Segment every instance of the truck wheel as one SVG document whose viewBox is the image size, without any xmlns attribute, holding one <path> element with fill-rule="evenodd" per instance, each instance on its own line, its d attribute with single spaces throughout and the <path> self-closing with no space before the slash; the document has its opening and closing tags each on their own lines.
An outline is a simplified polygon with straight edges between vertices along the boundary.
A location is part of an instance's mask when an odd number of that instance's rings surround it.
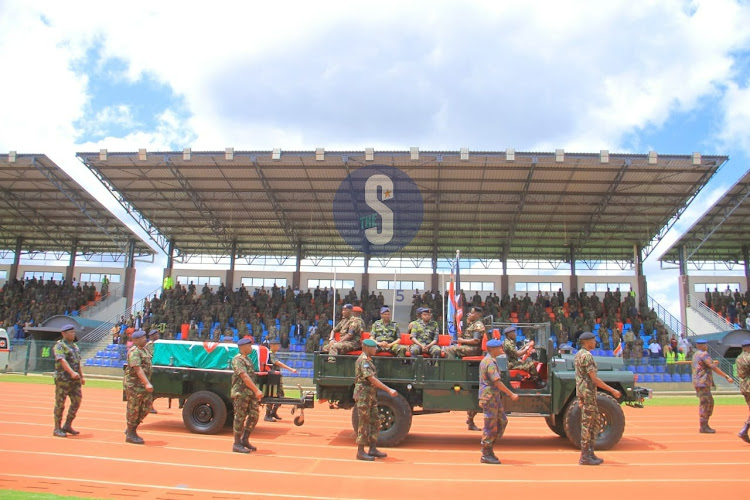
<svg viewBox="0 0 750 500">
<path fill-rule="evenodd" d="M 602 426 L 601 431 L 596 440 L 595 447 L 596 450 L 606 450 L 611 448 L 618 443 L 624 433 L 625 423 L 625 418 L 623 410 L 614 398 L 606 394 L 599 392 L 597 395 L 597 403 L 602 419 Z M 581 444 L 581 411 L 578 405 L 577 399 L 573 399 L 568 405 L 565 411 L 564 422 L 564 429 L 568 438 L 576 448 L 580 448 Z"/>
<path fill-rule="evenodd" d="M 383 391 L 377 390 L 377 396 L 378 410 L 381 421 L 381 429 L 378 436 L 378 440 L 377 445 L 385 447 L 390 447 L 395 446 L 402 442 L 408 434 L 412 423 L 412 413 L 411 408 L 405 398 L 399 394 L 395 399 Z M 357 432 L 358 426 L 358 417 L 356 407 L 352 411 L 352 425 L 355 432 Z"/>
<path fill-rule="evenodd" d="M 562 416 L 550 416 L 545 416 L 545 421 L 550 429 L 551 430 L 560 437 L 564 438 L 566 437 L 564 425 L 564 420 Z"/>
<path fill-rule="evenodd" d="M 193 433 L 206 434 L 215 434 L 221 431 L 226 422 L 228 411 L 226 405 L 220 396 L 210 391 L 202 391 L 192 394 L 185 402 L 183 408 L 183 421 L 186 427 Z"/>
</svg>

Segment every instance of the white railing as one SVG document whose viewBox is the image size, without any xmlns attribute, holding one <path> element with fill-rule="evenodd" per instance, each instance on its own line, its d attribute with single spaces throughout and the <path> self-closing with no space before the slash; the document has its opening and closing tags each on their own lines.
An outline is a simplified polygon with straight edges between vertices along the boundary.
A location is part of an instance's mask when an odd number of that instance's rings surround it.
<svg viewBox="0 0 750 500">
<path fill-rule="evenodd" d="M 699 299 L 690 293 L 689 297 L 689 306 L 699 313 L 719 331 L 733 330 L 737 328 L 727 320 L 718 314 Z"/>
</svg>

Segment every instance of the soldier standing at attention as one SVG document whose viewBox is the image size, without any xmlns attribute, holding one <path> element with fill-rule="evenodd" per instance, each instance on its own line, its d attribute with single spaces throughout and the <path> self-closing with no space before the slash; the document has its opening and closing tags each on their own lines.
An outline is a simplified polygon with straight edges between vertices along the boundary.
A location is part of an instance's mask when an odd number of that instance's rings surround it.
<svg viewBox="0 0 750 500">
<path fill-rule="evenodd" d="M 595 336 L 590 332 L 584 332 L 579 338 L 581 348 L 576 355 L 574 360 L 576 383 L 576 389 L 579 407 L 581 408 L 581 454 L 578 465 L 598 465 L 604 462 L 594 454 L 595 442 L 601 427 L 601 416 L 597 404 L 597 387 L 610 392 L 615 399 L 621 398 L 621 393 L 598 378 L 596 362 L 589 351 L 595 347 L 596 343 Z"/>
<path fill-rule="evenodd" d="M 148 333 L 148 342 L 144 348 L 148 353 L 153 360 L 154 353 L 154 342 L 159 339 L 159 335 L 160 333 L 158 329 L 151 329 Z M 150 409 L 150 413 L 155 414 L 159 412 L 154 408 L 153 403 L 153 398 L 152 400 Z"/>
<path fill-rule="evenodd" d="M 231 393 L 234 409 L 234 416 L 233 425 L 234 439 L 233 452 L 246 454 L 258 450 L 249 443 L 249 436 L 257 424 L 259 417 L 259 402 L 264 396 L 255 383 L 255 369 L 247 355 L 252 351 L 252 340 L 248 338 L 242 338 L 237 343 L 240 352 L 232 360 L 232 366 L 233 372 Z"/>
<path fill-rule="evenodd" d="M 699 417 L 700 425 L 699 432 L 712 434 L 717 431 L 709 427 L 708 422 L 713 412 L 714 404 L 714 400 L 710 390 L 713 385 L 713 371 L 726 379 L 728 382 L 732 383 L 733 379 L 719 368 L 711 358 L 707 351 L 707 340 L 697 340 L 695 344 L 698 351 L 694 355 L 692 361 L 692 375 L 694 388 L 699 399 Z"/>
<path fill-rule="evenodd" d="M 740 390 L 748 406 L 749 413 L 750 411 L 750 340 L 745 340 L 742 344 L 743 351 L 736 359 L 737 374 L 740 380 Z M 750 428 L 750 414 L 738 435 L 745 442 L 750 443 L 750 438 L 748 435 L 748 431 Z"/>
<path fill-rule="evenodd" d="M 68 324 L 61 328 L 62 339 L 56 343 L 53 349 L 55 360 L 55 387 L 54 428 L 53 435 L 57 437 L 65 437 L 69 434 L 76 435 L 81 433 L 72 428 L 72 422 L 75 418 L 82 399 L 82 386 L 85 382 L 81 366 L 81 357 L 79 349 L 75 341 L 75 328 L 73 324 Z M 61 424 L 66 398 L 70 398 L 70 405 L 64 427 Z"/>
<path fill-rule="evenodd" d="M 372 359 L 377 350 L 377 343 L 371 339 L 367 339 L 362 342 L 362 353 L 358 358 L 355 364 L 355 380 L 354 397 L 358 419 L 358 429 L 356 441 L 358 448 L 356 456 L 357 460 L 372 461 L 376 458 L 386 458 L 386 453 L 380 452 L 376 447 L 381 424 L 377 404 L 377 389 L 381 389 L 394 398 L 398 396 L 397 391 L 388 387 L 377 378 L 377 371 Z M 369 451 L 365 452 L 364 445 L 369 445 Z"/>
<path fill-rule="evenodd" d="M 501 380 L 499 368 L 495 359 L 502 351 L 503 343 L 497 339 L 492 339 L 487 342 L 488 353 L 479 364 L 479 406 L 483 409 L 484 417 L 484 424 L 481 441 L 482 449 L 481 463 L 496 464 L 501 463 L 494 453 L 493 448 L 495 440 L 504 433 L 508 421 L 502 405 L 501 393 L 505 393 L 513 401 L 518 400 L 518 395 L 511 391 Z"/>
<path fill-rule="evenodd" d="M 127 401 L 126 422 L 127 420 L 126 443 L 144 444 L 144 440 L 137 434 L 137 428 L 150 411 L 152 400 L 153 387 L 149 380 L 152 371 L 151 356 L 145 348 L 147 340 L 146 333 L 140 329 L 132 334 L 133 345 L 128 352 L 127 359 L 127 366 L 124 379 L 124 383 Z"/>
<path fill-rule="evenodd" d="M 432 320 L 431 308 L 421 307 L 416 310 L 420 318 L 410 324 L 410 334 L 413 344 L 410 348 L 411 356 L 419 356 L 423 354 L 427 354 L 433 358 L 438 358 L 441 354 L 441 349 L 438 345 L 439 328 L 436 321 Z"/>
<path fill-rule="evenodd" d="M 398 324 L 391 321 L 391 312 L 388 306 L 384 306 L 380 308 L 380 314 L 381 318 L 374 323 L 371 330 L 371 336 L 377 344 L 378 347 L 377 352 L 389 352 L 396 356 L 402 357 L 405 355 L 406 347 L 400 345 L 400 332 Z"/>
</svg>

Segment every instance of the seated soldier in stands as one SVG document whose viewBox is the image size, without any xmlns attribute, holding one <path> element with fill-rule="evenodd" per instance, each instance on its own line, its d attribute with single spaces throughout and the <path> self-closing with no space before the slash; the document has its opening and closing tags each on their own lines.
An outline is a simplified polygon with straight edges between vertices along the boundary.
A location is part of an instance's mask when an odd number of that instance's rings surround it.
<svg viewBox="0 0 750 500">
<path fill-rule="evenodd" d="M 431 308 L 421 307 L 416 310 L 419 319 L 409 324 L 409 332 L 413 344 L 410 348 L 411 355 L 416 357 L 427 353 L 430 357 L 437 358 L 441 356 L 441 349 L 438 345 L 439 329 L 436 321 L 432 320 Z"/>
<path fill-rule="evenodd" d="M 511 326 L 504 329 L 505 340 L 503 344 L 503 348 L 507 358 L 509 370 L 520 370 L 527 371 L 532 379 L 539 380 L 539 378 L 534 361 L 532 359 L 522 360 L 520 358 L 534 347 L 530 344 L 525 346 L 519 350 L 516 346 L 516 339 L 517 335 L 516 328 Z"/>
</svg>

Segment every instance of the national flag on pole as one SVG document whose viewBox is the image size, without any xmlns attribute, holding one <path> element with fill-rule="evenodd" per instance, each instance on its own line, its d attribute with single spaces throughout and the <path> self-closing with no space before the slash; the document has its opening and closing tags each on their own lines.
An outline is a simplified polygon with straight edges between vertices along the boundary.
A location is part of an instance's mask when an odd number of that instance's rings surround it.
<svg viewBox="0 0 750 500">
<path fill-rule="evenodd" d="M 463 309 L 460 291 L 460 277 L 459 252 L 457 251 L 456 259 L 451 270 L 451 277 L 449 289 L 449 306 L 448 310 L 449 332 L 453 338 L 457 338 L 462 332 L 462 323 Z"/>
<path fill-rule="evenodd" d="M 613 355 L 616 356 L 621 356 L 622 354 L 622 341 L 620 341 L 620 342 L 613 352 Z"/>
</svg>

